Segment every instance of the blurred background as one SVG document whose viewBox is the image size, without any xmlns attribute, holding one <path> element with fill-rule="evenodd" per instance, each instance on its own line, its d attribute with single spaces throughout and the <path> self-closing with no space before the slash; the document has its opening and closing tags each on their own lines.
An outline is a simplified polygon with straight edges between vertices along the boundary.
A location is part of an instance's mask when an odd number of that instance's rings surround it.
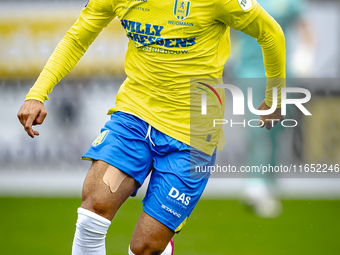
<svg viewBox="0 0 340 255">
<path fill-rule="evenodd" d="M 27 93 L 60 40 L 77 18 L 87 0 L 42 0 L 38 1 L 24 0 L 0 1 L 0 117 L 0 224 L 0 254 L 70 254 L 76 219 L 76 208 L 80 206 L 81 186 L 91 163 L 79 160 L 81 156 L 99 134 L 101 128 L 109 118 L 105 113 L 114 106 L 114 98 L 124 78 L 124 57 L 127 46 L 127 39 L 118 19 L 113 20 L 95 41 L 76 67 L 56 86 L 45 106 L 49 114 L 43 126 L 37 128 L 41 136 L 32 139 L 25 133 L 16 116 Z M 339 174 L 321 176 L 315 175 L 245 175 L 236 179 L 224 174 L 214 174 L 210 180 L 203 196 L 187 225 L 175 239 L 175 254 L 339 254 L 340 222 L 340 183 Z M 295 108 L 289 108 L 287 117 L 298 120 L 299 124 L 296 128 L 277 128 L 271 131 L 224 127 L 227 145 L 218 155 L 216 164 L 237 166 L 266 164 L 281 165 L 313 163 L 330 165 L 340 163 L 340 117 L 338 111 L 340 107 L 340 1 L 336 0 L 257 0 L 279 22 L 285 33 L 287 44 L 287 86 L 303 87 L 312 92 L 312 99 L 306 106 L 314 117 L 304 117 Z M 225 77 L 235 84 L 243 84 L 244 79 L 264 77 L 261 50 L 255 40 L 238 32 L 232 31 L 232 54 L 225 67 Z M 127 249 L 134 226 L 142 209 L 141 200 L 146 189 L 145 184 L 136 198 L 127 201 L 118 213 L 108 234 L 107 243 L 107 254 L 127 254 Z M 255 105 L 262 101 L 265 86 L 254 88 Z M 231 111 L 226 109 L 226 120 L 231 118 Z"/>
</svg>

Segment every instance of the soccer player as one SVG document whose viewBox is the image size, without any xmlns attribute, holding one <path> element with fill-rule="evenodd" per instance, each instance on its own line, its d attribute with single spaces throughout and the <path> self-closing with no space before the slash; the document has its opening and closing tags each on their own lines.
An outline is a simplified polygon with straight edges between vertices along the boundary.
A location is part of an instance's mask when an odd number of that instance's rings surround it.
<svg viewBox="0 0 340 255">
<path fill-rule="evenodd" d="M 198 201 L 207 183 L 208 178 L 190 178 L 191 160 L 203 167 L 215 164 L 216 149 L 221 136 L 221 128 L 193 143 L 190 136 L 190 78 L 221 78 L 224 65 L 229 56 L 230 50 L 229 32 L 231 27 L 256 38 L 262 47 L 267 77 L 285 79 L 285 44 L 282 30 L 272 17 L 254 0 L 214 0 L 210 1 L 166 0 L 162 1 L 150 0 L 90 0 L 78 19 L 61 41 L 50 58 L 28 95 L 18 114 L 19 119 L 29 136 L 34 137 L 40 133 L 32 129 L 32 125 L 42 124 L 46 116 L 44 102 L 55 85 L 73 68 L 103 28 L 116 16 L 120 19 L 129 39 L 129 43 L 125 61 L 125 70 L 127 77 L 117 94 L 115 107 L 110 110 L 111 118 L 103 128 L 101 133 L 82 158 L 94 161 L 84 181 L 82 196 L 82 204 L 78 211 L 78 216 L 72 254 L 89 254 L 100 255 L 105 254 L 105 236 L 115 213 L 128 197 L 135 194 L 151 171 L 151 176 L 147 193 L 143 201 L 143 210 L 133 232 L 129 248 L 129 254 L 172 254 L 172 236 L 181 230 Z M 278 107 L 274 113 L 260 117 L 267 129 L 272 129 L 272 122 L 266 119 L 282 119 L 280 108 L 280 90 L 284 83 L 277 83 L 278 91 Z M 265 98 L 258 110 L 268 110 L 273 104 L 272 92 L 274 83 L 268 83 Z M 225 98 L 220 93 L 219 98 Z"/>
</svg>

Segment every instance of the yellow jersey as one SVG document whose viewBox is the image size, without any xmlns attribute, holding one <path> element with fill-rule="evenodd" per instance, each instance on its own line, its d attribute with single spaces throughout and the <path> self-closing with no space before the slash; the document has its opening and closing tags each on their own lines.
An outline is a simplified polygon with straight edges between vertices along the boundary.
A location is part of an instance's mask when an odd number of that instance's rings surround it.
<svg viewBox="0 0 340 255">
<path fill-rule="evenodd" d="M 190 118 L 191 97 L 192 87 L 201 79 L 208 79 L 221 83 L 223 68 L 230 54 L 230 27 L 239 30 L 243 30 L 253 22 L 264 11 L 255 0 L 166 0 L 162 1 L 152 0 L 90 0 L 87 6 L 82 11 L 80 17 L 63 39 L 51 57 L 37 81 L 27 96 L 26 100 L 36 99 L 43 102 L 56 83 L 71 70 L 98 34 L 114 17 L 118 17 L 129 39 L 128 48 L 125 59 L 125 70 L 127 78 L 121 86 L 116 97 L 115 106 L 109 110 L 108 114 L 118 111 L 123 111 L 136 115 L 160 131 L 180 141 L 211 155 L 218 144 L 221 149 L 225 141 L 221 134 L 222 127 L 210 129 L 208 135 L 193 135 Z M 204 85 L 206 89 L 213 91 L 215 99 L 221 104 L 218 115 L 223 117 L 224 105 L 224 91 L 220 89 L 214 89 L 214 81 Z M 268 65 L 268 70 L 275 68 L 275 77 L 284 78 L 284 57 L 281 52 L 276 56 L 277 66 Z M 276 26 L 276 22 L 270 19 L 266 22 Z M 268 19 L 263 13 L 263 19 Z"/>
</svg>

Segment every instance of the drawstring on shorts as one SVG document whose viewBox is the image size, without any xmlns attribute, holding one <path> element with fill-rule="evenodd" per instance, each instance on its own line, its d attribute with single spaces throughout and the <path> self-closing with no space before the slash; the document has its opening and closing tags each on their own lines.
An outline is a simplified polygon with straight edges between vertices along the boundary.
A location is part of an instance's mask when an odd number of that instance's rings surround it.
<svg viewBox="0 0 340 255">
<path fill-rule="evenodd" d="M 145 137 L 146 140 L 148 137 L 153 146 L 155 146 L 154 142 L 152 141 L 151 134 L 151 129 L 152 127 L 149 123 L 148 128 L 147 135 Z"/>
</svg>

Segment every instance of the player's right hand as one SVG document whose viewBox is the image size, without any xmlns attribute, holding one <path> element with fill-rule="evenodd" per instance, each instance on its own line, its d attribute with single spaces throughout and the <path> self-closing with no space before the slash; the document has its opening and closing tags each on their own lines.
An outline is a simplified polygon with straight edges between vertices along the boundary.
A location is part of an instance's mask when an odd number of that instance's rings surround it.
<svg viewBox="0 0 340 255">
<path fill-rule="evenodd" d="M 25 101 L 18 113 L 17 115 L 21 123 L 24 127 L 25 130 L 30 137 L 34 138 L 35 135 L 39 136 L 39 132 L 32 129 L 32 125 L 38 125 L 42 124 L 47 115 L 47 112 L 44 106 L 44 104 L 38 101 L 34 100 L 27 100 L 29 101 Z"/>
</svg>

